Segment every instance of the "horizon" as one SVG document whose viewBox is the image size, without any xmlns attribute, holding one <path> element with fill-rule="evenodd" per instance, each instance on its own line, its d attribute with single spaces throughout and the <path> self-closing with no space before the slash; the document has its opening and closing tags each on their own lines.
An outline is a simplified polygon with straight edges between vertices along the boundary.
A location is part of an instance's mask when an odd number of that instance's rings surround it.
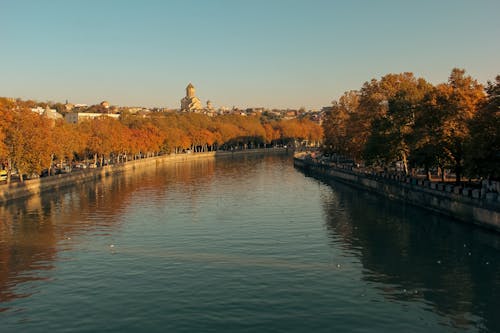
<svg viewBox="0 0 500 333">
<path fill-rule="evenodd" d="M 462 68 L 483 85 L 500 73 L 500 44 L 490 42 L 500 35 L 500 27 L 496 15 L 500 10 L 500 2 L 485 0 L 473 2 L 448 0 L 437 3 L 424 1 L 417 4 L 388 1 L 377 3 L 358 1 L 340 4 L 327 1 L 260 1 L 241 3 L 222 0 L 208 3 L 201 1 L 149 1 L 145 3 L 125 1 L 90 1 L 80 3 L 57 0 L 45 2 L 27 0 L 23 1 L 6 1 L 0 14 L 0 33 L 4 46 L 0 58 L 3 65 L 0 83 L 0 96 L 58 102 L 97 104 L 106 99 L 111 105 L 152 107 L 176 109 L 185 95 L 185 86 L 191 81 L 201 102 L 211 100 L 215 108 L 239 108 L 262 107 L 272 109 L 295 109 L 318 110 L 336 100 L 346 91 L 357 90 L 367 81 L 391 73 L 411 72 L 433 84 L 446 82 L 453 67 Z"/>
</svg>

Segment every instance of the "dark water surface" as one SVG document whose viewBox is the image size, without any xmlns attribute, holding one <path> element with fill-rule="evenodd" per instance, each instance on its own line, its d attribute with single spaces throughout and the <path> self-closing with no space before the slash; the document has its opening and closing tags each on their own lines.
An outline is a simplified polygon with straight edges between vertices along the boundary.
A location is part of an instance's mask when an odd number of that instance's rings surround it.
<svg viewBox="0 0 500 333">
<path fill-rule="evenodd" d="M 251 156 L 191 162 L 136 171 L 82 186 L 15 203 L 0 209 L 0 332 L 262 332 L 500 332 L 500 236 L 468 226 L 336 183 L 328 185 L 294 169 L 290 156 Z"/>
</svg>

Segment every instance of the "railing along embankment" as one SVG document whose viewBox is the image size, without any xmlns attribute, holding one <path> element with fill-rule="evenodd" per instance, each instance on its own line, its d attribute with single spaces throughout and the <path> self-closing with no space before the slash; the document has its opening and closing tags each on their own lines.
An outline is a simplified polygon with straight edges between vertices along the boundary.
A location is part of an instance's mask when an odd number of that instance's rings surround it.
<svg viewBox="0 0 500 333">
<path fill-rule="evenodd" d="M 338 181 L 394 199 L 398 200 L 457 219 L 461 221 L 480 225 L 500 232 L 500 197 L 497 192 L 490 192 L 484 189 L 474 189 L 461 185 L 438 183 L 406 176 L 386 173 L 373 173 L 358 171 L 351 166 L 334 164 L 316 160 L 303 156 L 294 156 L 294 164 L 297 168 L 308 171 L 314 174 Z"/>
</svg>

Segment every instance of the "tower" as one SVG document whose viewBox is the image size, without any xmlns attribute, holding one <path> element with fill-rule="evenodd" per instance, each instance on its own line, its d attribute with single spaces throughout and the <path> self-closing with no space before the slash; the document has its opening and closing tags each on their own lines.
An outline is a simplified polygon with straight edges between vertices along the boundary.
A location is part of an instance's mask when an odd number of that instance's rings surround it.
<svg viewBox="0 0 500 333">
<path fill-rule="evenodd" d="M 186 97 L 191 98 L 195 97 L 195 89 L 194 87 L 190 82 L 186 88 Z"/>
<path fill-rule="evenodd" d="M 191 111 L 189 112 L 202 110 L 203 108 L 201 101 L 195 96 L 195 89 L 194 87 L 190 82 L 186 88 L 186 97 L 184 97 L 181 101 L 181 110 L 184 111 Z"/>
</svg>

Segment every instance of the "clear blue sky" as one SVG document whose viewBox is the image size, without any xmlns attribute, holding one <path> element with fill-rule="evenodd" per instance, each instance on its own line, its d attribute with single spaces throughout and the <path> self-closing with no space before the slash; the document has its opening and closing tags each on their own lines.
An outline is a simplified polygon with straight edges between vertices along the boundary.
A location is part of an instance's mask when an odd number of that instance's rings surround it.
<svg viewBox="0 0 500 333">
<path fill-rule="evenodd" d="M 115 105 L 153 106 L 177 108 L 189 82 L 194 84 L 201 101 L 211 100 L 215 106 L 255 106 L 293 108 L 319 108 L 338 98 L 345 90 L 359 89 L 365 81 L 390 73 L 409 71 L 434 83 L 445 82 L 453 67 L 465 68 L 468 73 L 483 83 L 500 73 L 500 0 L 395 0 L 391 1 L 279 0 L 142 0 L 0 0 L 0 96 L 19 97 L 39 100 L 94 104 L 106 99 Z"/>
</svg>

